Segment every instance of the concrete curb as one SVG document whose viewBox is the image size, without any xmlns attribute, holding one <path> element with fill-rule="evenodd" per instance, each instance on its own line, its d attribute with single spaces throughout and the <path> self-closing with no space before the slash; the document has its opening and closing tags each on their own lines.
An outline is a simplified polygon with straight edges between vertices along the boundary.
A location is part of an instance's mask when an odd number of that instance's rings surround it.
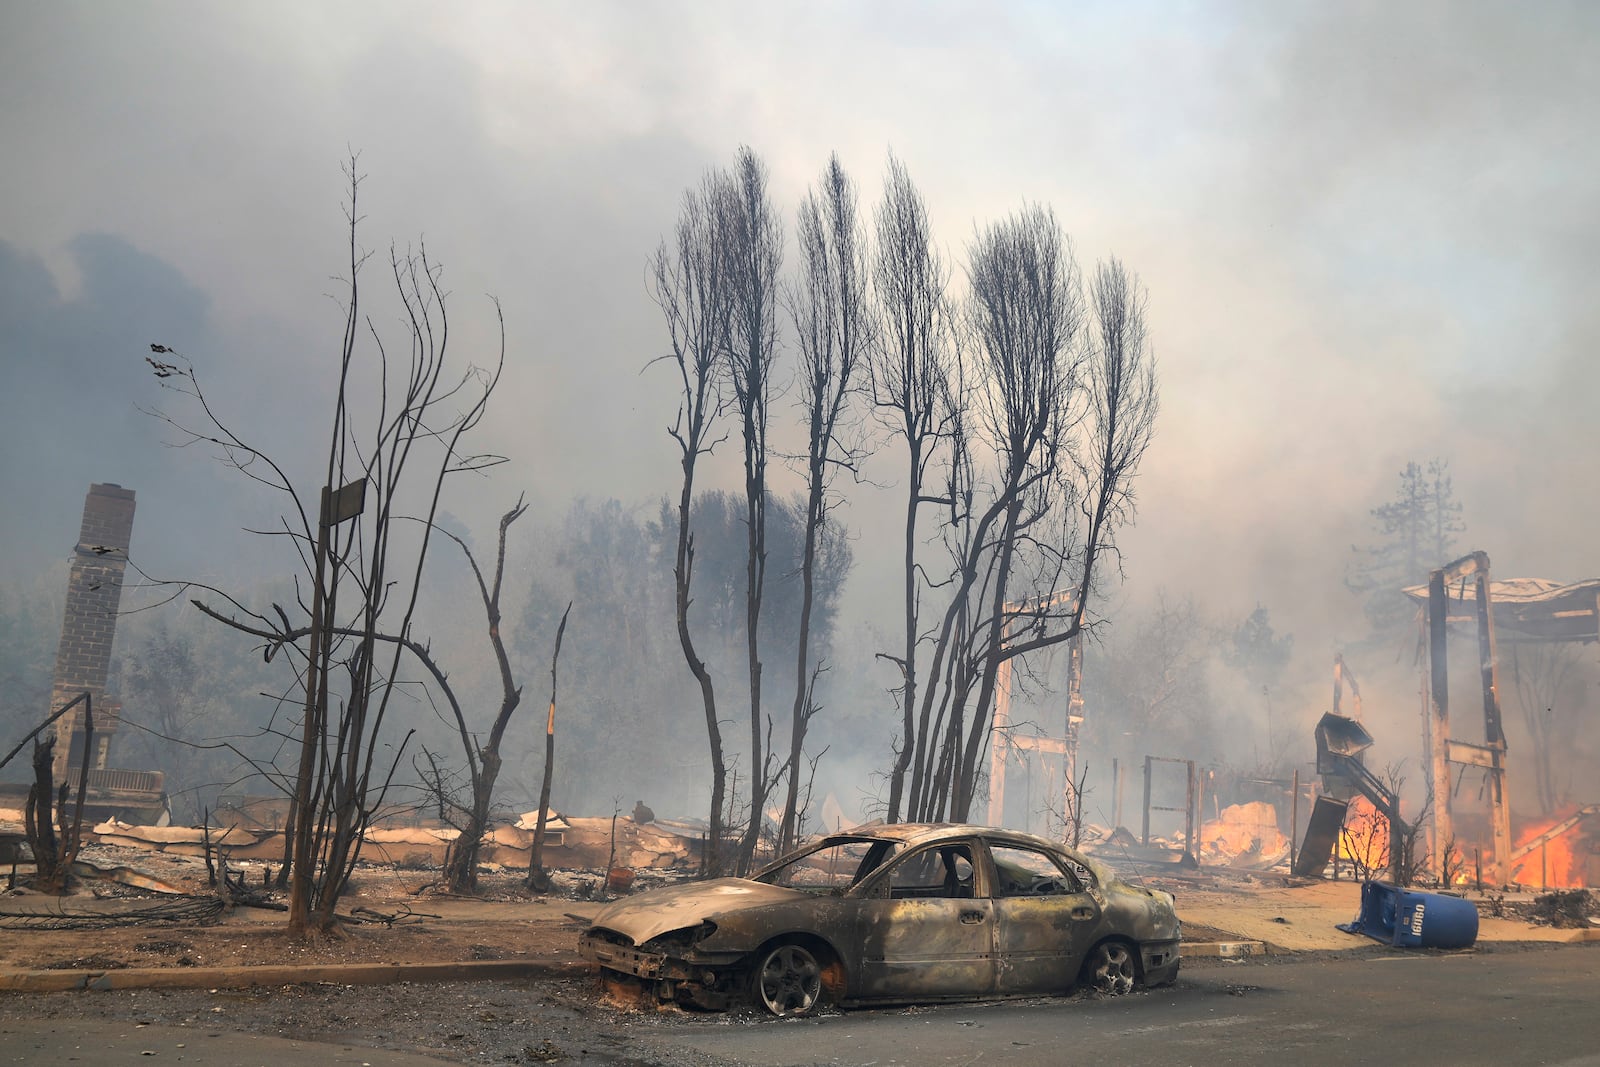
<svg viewBox="0 0 1600 1067">
<path fill-rule="evenodd" d="M 481 981 L 579 977 L 595 973 L 595 966 L 582 960 L 470 961 L 433 964 L 350 964 L 291 966 L 133 968 L 110 970 L 0 970 L 0 994 L 143 989 L 208 989 L 305 984 L 354 985 Z M 1267 944 L 1261 941 L 1239 940 L 1212 942 L 1183 942 L 1180 957 L 1187 959 L 1244 959 L 1267 954 Z M 1565 943 L 1600 942 L 1600 929 L 1575 929 Z"/>
<path fill-rule="evenodd" d="M 1266 944 L 1261 941 L 1227 941 L 1217 942 L 1183 943 L 1180 949 L 1180 958 L 1208 958 L 1241 959 L 1266 953 Z"/>
<path fill-rule="evenodd" d="M 110 970 L 56 970 L 0 971 L 0 992 L 39 993 L 89 990 L 100 991 L 125 989 L 232 988 L 310 984 L 364 985 L 409 982 L 454 982 L 570 977 L 593 973 L 593 966 L 583 961 L 549 960 L 481 961 L 432 964 L 353 964 L 292 966 L 160 968 L 134 968 Z"/>
</svg>

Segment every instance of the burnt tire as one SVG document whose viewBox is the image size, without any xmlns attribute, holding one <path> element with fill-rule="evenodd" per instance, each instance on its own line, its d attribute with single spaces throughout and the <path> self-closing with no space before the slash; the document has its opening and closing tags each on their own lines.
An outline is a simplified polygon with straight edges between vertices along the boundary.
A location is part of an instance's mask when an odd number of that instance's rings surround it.
<svg viewBox="0 0 1600 1067">
<path fill-rule="evenodd" d="M 1105 941 L 1095 947 L 1085 964 L 1083 972 L 1083 983 L 1101 994 L 1115 996 L 1131 992 L 1138 981 L 1137 967 L 1131 946 L 1124 942 L 1116 941 Z"/>
<path fill-rule="evenodd" d="M 815 1010 L 823 1000 L 823 965 L 811 950 L 799 943 L 789 942 L 773 946 L 761 952 L 757 957 L 751 980 L 751 989 L 755 1002 L 768 1013 L 779 1017 L 805 1015 Z"/>
</svg>

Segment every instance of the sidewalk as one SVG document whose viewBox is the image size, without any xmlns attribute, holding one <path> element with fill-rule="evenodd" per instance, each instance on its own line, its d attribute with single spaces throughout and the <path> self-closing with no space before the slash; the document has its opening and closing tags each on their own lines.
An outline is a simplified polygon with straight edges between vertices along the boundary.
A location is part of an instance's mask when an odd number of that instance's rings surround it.
<svg viewBox="0 0 1600 1067">
<path fill-rule="evenodd" d="M 1376 943 L 1370 938 L 1337 930 L 1337 924 L 1350 922 L 1360 910 L 1361 881 L 1326 881 L 1292 884 L 1282 877 L 1263 876 L 1255 882 L 1232 884 L 1220 877 L 1206 884 L 1175 879 L 1163 883 L 1175 892 L 1179 917 L 1187 924 L 1228 932 L 1241 940 L 1260 942 L 1267 953 L 1283 953 L 1348 950 Z M 1600 929 L 1560 929 L 1511 918 L 1493 918 L 1480 906 L 1478 943 L 1539 943 L 1561 944 L 1600 940 Z M 1507 901 L 1532 900 L 1534 893 L 1507 895 Z"/>
</svg>

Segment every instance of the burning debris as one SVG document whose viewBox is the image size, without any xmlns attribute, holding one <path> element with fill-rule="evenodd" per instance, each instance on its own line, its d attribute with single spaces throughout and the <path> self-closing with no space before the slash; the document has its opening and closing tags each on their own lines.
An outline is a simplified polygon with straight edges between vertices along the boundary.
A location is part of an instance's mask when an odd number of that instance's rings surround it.
<svg viewBox="0 0 1600 1067">
<path fill-rule="evenodd" d="M 1245 867 L 1272 867 L 1288 858 L 1289 840 L 1279 829 L 1277 812 L 1271 803 L 1257 801 L 1250 803 L 1231 805 L 1221 810 L 1217 819 L 1204 823 L 1200 833 L 1201 863 Z"/>
<path fill-rule="evenodd" d="M 1524 885 L 1536 885 L 1542 888 L 1577 888 L 1593 884 L 1600 873 L 1600 825 L 1600 804 L 1580 807 L 1569 807 L 1524 827 L 1511 854 L 1513 880 Z"/>
</svg>

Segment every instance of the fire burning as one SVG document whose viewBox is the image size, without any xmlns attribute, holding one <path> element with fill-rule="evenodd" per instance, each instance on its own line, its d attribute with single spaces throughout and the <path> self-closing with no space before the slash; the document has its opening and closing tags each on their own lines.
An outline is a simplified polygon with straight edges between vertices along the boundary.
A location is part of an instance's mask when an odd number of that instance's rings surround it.
<svg viewBox="0 0 1600 1067">
<path fill-rule="evenodd" d="M 1522 828 L 1512 853 L 1511 878 L 1518 883 L 1546 888 L 1579 888 L 1588 885 L 1589 854 L 1592 850 L 1591 834 L 1585 826 L 1586 816 L 1595 814 L 1593 808 L 1578 808 L 1574 804 L 1541 819 L 1530 822 Z"/>
<path fill-rule="evenodd" d="M 1336 852 L 1337 861 L 1350 864 L 1360 878 L 1379 874 L 1389 867 L 1389 826 L 1387 818 L 1365 797 L 1357 796 L 1349 801 Z"/>
</svg>

